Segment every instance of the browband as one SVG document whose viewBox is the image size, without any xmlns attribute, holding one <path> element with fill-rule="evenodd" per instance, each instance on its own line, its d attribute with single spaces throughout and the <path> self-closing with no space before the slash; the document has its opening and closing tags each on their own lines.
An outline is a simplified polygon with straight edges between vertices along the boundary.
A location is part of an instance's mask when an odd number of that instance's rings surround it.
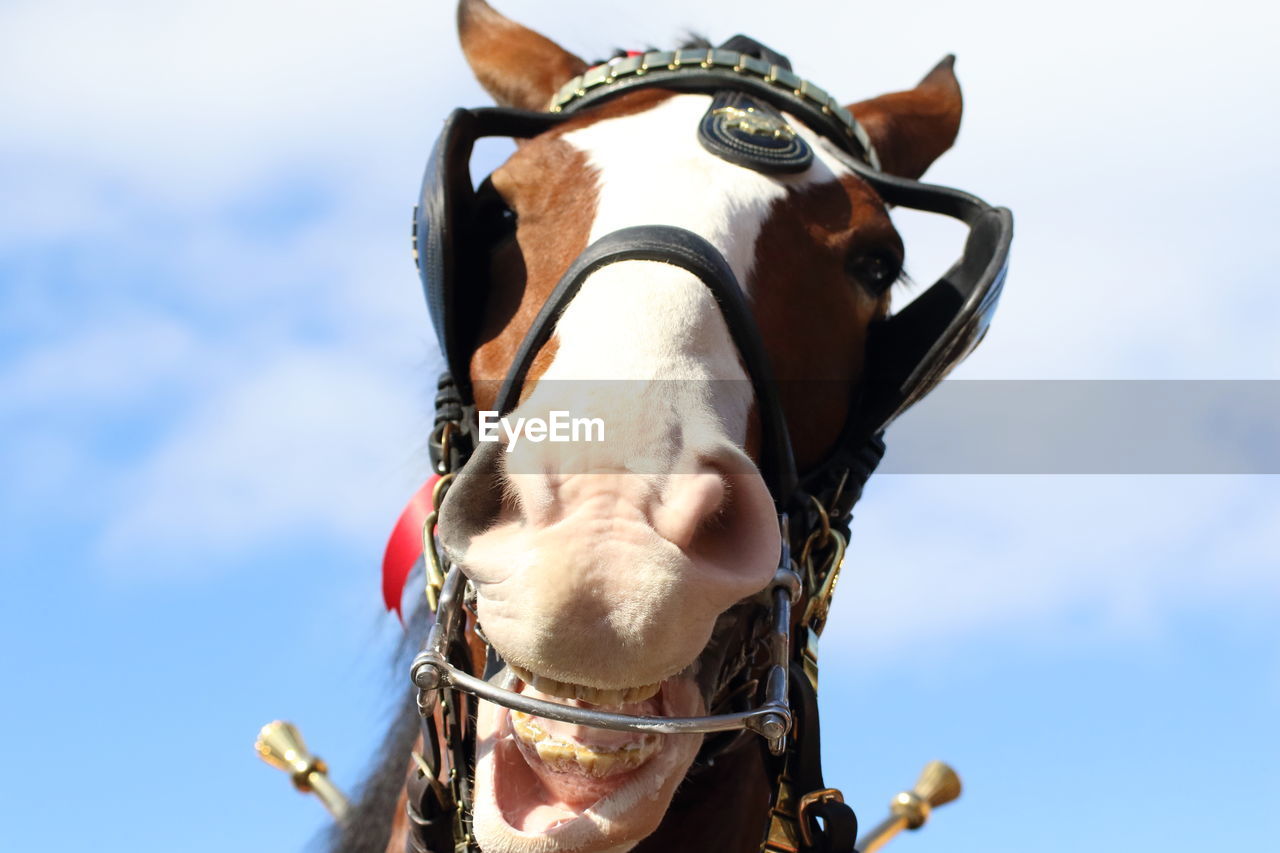
<svg viewBox="0 0 1280 853">
<path fill-rule="evenodd" d="M 878 170 L 880 166 L 879 159 L 865 130 L 847 110 L 822 88 L 796 75 L 783 63 L 772 63 L 748 53 L 720 48 L 687 48 L 677 50 L 648 52 L 595 66 L 566 83 L 552 99 L 548 108 L 554 113 L 578 111 L 638 88 L 660 88 L 678 91 L 706 92 L 732 89 L 752 94 L 780 109 L 796 114 L 807 125 Z"/>
</svg>

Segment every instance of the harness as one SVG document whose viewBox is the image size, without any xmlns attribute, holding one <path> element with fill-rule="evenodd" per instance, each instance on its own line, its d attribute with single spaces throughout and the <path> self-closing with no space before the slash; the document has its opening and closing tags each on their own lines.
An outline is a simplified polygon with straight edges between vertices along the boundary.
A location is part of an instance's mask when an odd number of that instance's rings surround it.
<svg viewBox="0 0 1280 853">
<path fill-rule="evenodd" d="M 532 138 L 582 111 L 632 91 L 649 88 L 711 94 L 714 101 L 695 131 L 706 149 L 740 166 L 773 174 L 808 169 L 814 151 L 788 126 L 789 115 L 820 135 L 827 150 L 877 191 L 886 203 L 954 217 L 970 228 L 963 255 L 946 274 L 894 316 L 874 323 L 868 337 L 865 380 L 829 458 L 810 471 L 798 472 L 768 359 L 742 287 L 719 251 L 698 234 L 663 224 L 626 228 L 601 237 L 571 263 L 528 331 L 497 396 L 501 415 L 514 409 L 531 363 L 587 277 L 609 264 L 638 259 L 672 264 L 693 274 L 714 295 L 753 388 L 761 425 L 760 471 L 775 502 L 783 545 L 769 589 L 723 614 L 700 663 L 718 673 L 705 716 L 680 718 L 625 715 L 537 700 L 514 691 L 514 676 L 485 638 L 476 617 L 474 589 L 436 546 L 433 511 L 424 529 L 426 599 L 435 621 L 410 670 L 422 716 L 422 747 L 408 786 L 409 852 L 479 851 L 469 829 L 476 698 L 549 719 L 616 731 L 707 734 L 692 773 L 725 752 L 765 741 L 773 787 L 769 823 L 759 850 L 777 853 L 848 853 L 854 849 L 857 823 L 852 810 L 822 781 L 817 706 L 818 642 L 840 574 L 853 506 L 884 452 L 883 430 L 977 345 L 991 320 L 1005 276 L 1012 231 L 1011 213 L 963 192 L 881 173 L 873 146 L 859 123 L 824 90 L 792 73 L 786 58 L 740 35 L 720 47 L 645 52 L 593 67 L 564 85 L 544 113 L 502 108 L 457 109 L 449 116 L 430 157 L 414 222 L 415 254 L 447 369 L 440 381 L 430 450 L 439 479 L 431 494 L 436 511 L 477 444 L 477 415 L 469 371 L 482 312 L 490 249 L 514 228 L 510 213 L 492 189 L 474 190 L 468 163 L 476 140 L 487 137 Z M 483 661 L 468 643 L 468 632 L 483 642 Z"/>
</svg>

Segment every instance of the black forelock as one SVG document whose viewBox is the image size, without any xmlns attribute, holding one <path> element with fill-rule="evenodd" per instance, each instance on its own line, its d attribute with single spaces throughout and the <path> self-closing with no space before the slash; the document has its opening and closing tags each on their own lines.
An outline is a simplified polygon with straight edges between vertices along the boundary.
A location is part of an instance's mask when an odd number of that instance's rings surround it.
<svg viewBox="0 0 1280 853">
<path fill-rule="evenodd" d="M 677 45 L 678 49 L 710 48 L 714 46 L 709 39 L 702 35 L 690 31 L 685 34 L 684 40 Z M 628 55 L 628 49 L 616 47 L 608 57 L 591 62 L 591 66 L 602 64 L 612 60 L 624 58 Z M 650 45 L 644 48 L 644 52 L 651 52 L 663 49 Z"/>
</svg>

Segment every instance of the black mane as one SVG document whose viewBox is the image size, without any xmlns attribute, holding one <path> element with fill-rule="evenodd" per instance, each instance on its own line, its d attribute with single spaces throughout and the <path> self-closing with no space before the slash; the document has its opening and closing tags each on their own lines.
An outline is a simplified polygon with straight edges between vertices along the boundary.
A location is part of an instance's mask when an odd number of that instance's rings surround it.
<svg viewBox="0 0 1280 853">
<path fill-rule="evenodd" d="M 415 688 L 410 688 L 405 694 L 389 730 L 377 754 L 373 770 L 363 783 L 353 801 L 345 823 L 330 830 L 324 846 L 332 853 L 385 853 L 397 802 L 405 784 L 410 752 L 420 730 Z M 395 676 L 406 679 L 410 659 L 422 646 L 429 626 L 428 611 L 424 602 L 415 608 L 408 622 L 408 629 L 398 646 L 393 661 Z M 416 572 L 408 581 L 412 589 L 421 586 L 421 574 Z"/>
</svg>

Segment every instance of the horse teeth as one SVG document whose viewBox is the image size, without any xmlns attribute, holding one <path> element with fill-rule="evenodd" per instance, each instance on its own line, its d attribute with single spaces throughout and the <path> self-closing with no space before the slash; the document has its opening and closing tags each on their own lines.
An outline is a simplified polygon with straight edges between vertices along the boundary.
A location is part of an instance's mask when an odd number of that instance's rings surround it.
<svg viewBox="0 0 1280 853">
<path fill-rule="evenodd" d="M 532 716 L 516 711 L 511 711 L 511 718 L 514 731 L 521 740 L 531 745 L 546 737 L 545 733 Z"/>
<path fill-rule="evenodd" d="M 597 705 L 618 705 L 622 704 L 627 691 L 621 690 L 607 690 L 588 687 L 580 685 L 575 685 L 577 699 Z"/>
<path fill-rule="evenodd" d="M 562 698 L 571 699 L 576 698 L 576 690 L 574 685 L 569 684 L 543 676 L 533 675 L 531 685 L 534 689 L 542 693 Z"/>
<path fill-rule="evenodd" d="M 585 750 L 580 752 L 576 750 L 574 757 L 577 764 L 593 776 L 605 776 L 614 763 L 614 757 L 607 753 L 597 753 Z"/>
<path fill-rule="evenodd" d="M 512 729 L 518 740 L 535 753 L 540 761 L 555 770 L 563 772 L 580 772 L 597 778 L 601 778 L 640 767 L 658 750 L 661 740 L 659 736 L 651 734 L 642 735 L 638 741 L 611 749 L 585 745 L 576 741 L 547 734 L 538 724 L 535 717 L 516 711 L 511 711 Z"/>
<path fill-rule="evenodd" d="M 661 682 L 656 682 L 651 684 L 630 688 L 627 696 L 625 702 L 638 702 L 645 701 L 658 694 L 661 688 Z"/>
</svg>

